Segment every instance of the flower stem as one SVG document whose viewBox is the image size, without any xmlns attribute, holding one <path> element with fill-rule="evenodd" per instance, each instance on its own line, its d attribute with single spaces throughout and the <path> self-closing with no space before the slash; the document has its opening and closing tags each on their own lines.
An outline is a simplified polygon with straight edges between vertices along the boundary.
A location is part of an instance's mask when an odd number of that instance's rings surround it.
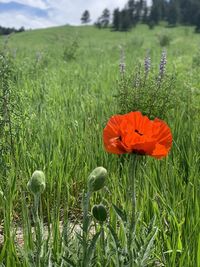
<svg viewBox="0 0 200 267">
<path fill-rule="evenodd" d="M 136 191 L 135 184 L 137 172 L 138 158 L 138 156 L 136 155 L 131 155 L 131 158 L 129 166 L 129 180 L 128 180 L 130 187 L 131 206 L 131 215 L 129 227 L 128 244 L 128 249 L 130 260 L 130 267 L 134 266 L 133 265 L 133 249 L 132 251 L 133 245 L 134 236 L 136 221 Z"/>
<path fill-rule="evenodd" d="M 105 266 L 106 264 L 106 257 L 105 242 L 105 235 L 103 221 L 101 224 L 101 239 L 102 253 L 103 253 L 102 258 L 102 266 Z"/>
<path fill-rule="evenodd" d="M 36 194 L 35 196 L 34 194 L 34 221 L 35 225 L 36 243 L 36 265 L 39 267 L 41 266 L 41 262 L 40 260 L 42 252 L 42 247 L 43 233 L 42 224 L 39 216 L 39 212 L 40 195 Z"/>
<path fill-rule="evenodd" d="M 83 244 L 82 242 L 83 248 L 83 267 L 84 267 L 87 261 L 87 250 L 88 232 L 89 224 L 90 224 L 88 212 L 89 212 L 89 205 L 91 194 L 91 192 L 89 191 L 85 194 L 84 192 L 83 201 Z"/>
</svg>

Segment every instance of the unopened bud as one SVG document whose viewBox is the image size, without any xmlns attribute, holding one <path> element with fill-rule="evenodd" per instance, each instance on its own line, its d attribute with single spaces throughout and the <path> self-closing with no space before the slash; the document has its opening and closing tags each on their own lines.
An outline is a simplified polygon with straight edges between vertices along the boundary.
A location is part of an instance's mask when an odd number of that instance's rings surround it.
<svg viewBox="0 0 200 267">
<path fill-rule="evenodd" d="M 32 175 L 32 176 L 29 181 L 27 185 L 28 189 L 31 193 L 35 195 L 40 194 L 45 190 L 45 176 L 43 172 L 41 171 L 36 170 Z"/>
<path fill-rule="evenodd" d="M 107 212 L 105 207 L 101 204 L 97 205 L 94 205 L 92 209 L 92 214 L 96 220 L 101 221 L 99 222 L 104 222 L 107 218 Z"/>
<path fill-rule="evenodd" d="M 88 181 L 88 187 L 90 192 L 98 191 L 99 190 L 104 187 L 105 183 L 105 181 L 107 174 L 107 170 L 105 168 L 101 167 L 96 167 L 98 168 L 95 168 L 89 176 Z"/>
</svg>

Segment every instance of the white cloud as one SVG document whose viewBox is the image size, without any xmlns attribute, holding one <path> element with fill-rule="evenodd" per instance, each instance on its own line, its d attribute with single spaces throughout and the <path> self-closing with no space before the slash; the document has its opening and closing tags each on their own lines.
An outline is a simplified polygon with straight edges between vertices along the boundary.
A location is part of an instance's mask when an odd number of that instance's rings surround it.
<svg viewBox="0 0 200 267">
<path fill-rule="evenodd" d="M 116 1 L 110 0 L 86 0 L 88 1 L 82 0 L 60 0 L 59 3 L 55 0 L 46 0 L 47 5 L 51 8 L 51 11 L 49 11 L 49 17 L 50 17 L 54 20 L 57 25 L 64 24 L 68 23 L 74 25 L 80 25 L 80 19 L 82 14 L 86 9 L 89 10 L 92 21 L 93 22 L 95 22 L 105 8 L 107 8 L 112 12 L 116 7 L 122 8 L 124 7 L 128 0 L 114 0 Z"/>
<path fill-rule="evenodd" d="M 49 0 L 12 0 L 15 2 L 26 5 L 39 8 L 44 10 L 48 13 L 48 17 L 43 18 L 41 17 L 32 16 L 31 14 L 24 14 L 21 10 L 16 10 L 16 12 L 11 11 L 6 13 L 0 13 L 0 20 L 2 26 L 15 27 L 17 28 L 23 26 L 26 28 L 42 28 L 67 24 L 76 25 L 80 25 L 80 19 L 82 14 L 84 10 L 88 9 L 91 15 L 92 23 L 96 21 L 98 17 L 102 14 L 103 9 L 108 8 L 112 13 L 115 8 L 123 8 L 128 0 L 86 0 Z M 6 3 L 12 2 L 10 0 L 0 0 L 1 2 Z"/>
<path fill-rule="evenodd" d="M 123 8 L 128 1 L 129 0 L 114 0 L 116 1 L 110 0 L 86 0 L 88 1 L 82 0 L 60 0 L 58 5 L 58 0 L 46 0 L 47 5 L 53 10 L 49 12 L 49 13 L 56 23 L 60 24 L 61 23 L 68 23 L 76 25 L 80 25 L 80 19 L 82 14 L 86 9 L 89 10 L 91 16 L 92 22 L 95 22 L 105 8 L 108 8 L 112 13 L 115 8 Z M 147 0 L 148 4 L 151 0 Z"/>
<path fill-rule="evenodd" d="M 44 9 L 48 8 L 47 7 L 47 3 L 46 5 L 45 1 L 41 0 L 14 0 L 12 1 L 17 3 L 26 5 L 39 8 Z M 1 0 L 1 3 L 7 3 L 11 2 L 11 0 Z"/>
<path fill-rule="evenodd" d="M 26 29 L 43 28 L 54 26 L 55 26 L 54 22 L 53 22 L 50 20 L 45 18 L 41 18 L 29 16 L 24 14 L 20 14 L 19 12 L 12 12 L 12 14 L 2 13 L 0 13 L 0 21 L 2 22 L 1 25 L 5 27 L 12 27 L 19 28 L 25 25 Z"/>
</svg>

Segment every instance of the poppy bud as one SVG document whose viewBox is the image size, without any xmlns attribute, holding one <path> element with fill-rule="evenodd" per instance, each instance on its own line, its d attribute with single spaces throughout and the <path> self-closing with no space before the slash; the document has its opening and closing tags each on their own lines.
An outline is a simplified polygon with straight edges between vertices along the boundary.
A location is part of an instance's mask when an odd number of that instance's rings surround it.
<svg viewBox="0 0 200 267">
<path fill-rule="evenodd" d="M 92 214 L 96 220 L 100 221 L 101 222 L 105 221 L 107 218 L 107 212 L 105 208 L 102 204 L 98 204 L 100 205 L 94 205 L 92 209 Z"/>
<path fill-rule="evenodd" d="M 33 194 L 38 195 L 36 194 L 41 194 L 45 189 L 45 176 L 43 172 L 41 171 L 36 170 L 32 175 L 32 176 L 27 185 L 29 191 Z"/>
<path fill-rule="evenodd" d="M 88 181 L 88 187 L 90 192 L 98 191 L 99 190 L 104 187 L 105 183 L 105 179 L 107 175 L 107 170 L 105 168 L 101 167 L 96 167 L 98 168 L 95 168 L 89 176 Z"/>
</svg>

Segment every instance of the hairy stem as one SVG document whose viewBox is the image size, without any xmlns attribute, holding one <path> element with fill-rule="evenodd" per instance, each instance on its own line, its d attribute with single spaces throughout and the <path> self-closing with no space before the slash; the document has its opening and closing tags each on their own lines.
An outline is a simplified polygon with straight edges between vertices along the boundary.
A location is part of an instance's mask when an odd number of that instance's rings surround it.
<svg viewBox="0 0 200 267">
<path fill-rule="evenodd" d="M 41 262 L 40 260 L 42 252 L 42 244 L 43 236 L 42 225 L 41 221 L 39 217 L 39 211 L 40 195 L 36 194 L 35 196 L 34 194 L 34 219 L 35 225 L 36 243 L 36 266 L 40 267 L 41 266 Z"/>
<path fill-rule="evenodd" d="M 135 228 L 136 222 L 136 192 L 135 183 L 137 174 L 138 156 L 136 155 L 131 155 L 131 158 L 129 168 L 129 182 L 130 188 L 131 206 L 131 215 L 129 227 L 128 244 L 128 249 L 130 260 L 130 267 L 134 266 L 133 265 L 133 253 L 132 249 L 133 245 Z"/>
<path fill-rule="evenodd" d="M 88 216 L 89 208 L 89 203 L 91 195 L 91 193 L 89 190 L 85 195 L 84 193 L 83 204 L 83 244 L 83 267 L 85 267 L 85 266 L 87 259 L 87 242 L 88 236 L 89 220 L 89 214 Z"/>
</svg>

